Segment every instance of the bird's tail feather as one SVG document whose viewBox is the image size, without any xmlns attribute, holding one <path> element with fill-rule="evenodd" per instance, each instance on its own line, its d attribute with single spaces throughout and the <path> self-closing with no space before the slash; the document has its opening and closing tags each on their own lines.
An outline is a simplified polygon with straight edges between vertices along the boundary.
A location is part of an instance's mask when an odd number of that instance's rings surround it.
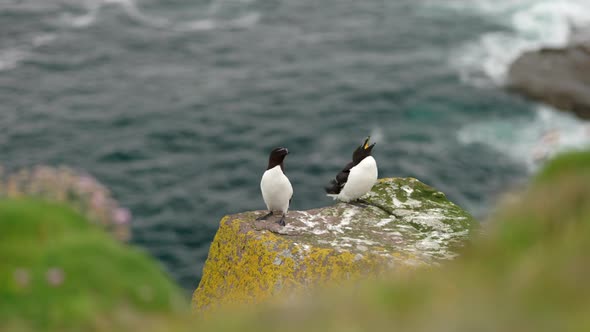
<svg viewBox="0 0 590 332">
<path fill-rule="evenodd" d="M 340 186 L 337 181 L 333 179 L 330 183 L 330 186 L 325 187 L 325 190 L 327 194 L 332 195 L 337 195 L 339 194 L 341 189 Z"/>
</svg>

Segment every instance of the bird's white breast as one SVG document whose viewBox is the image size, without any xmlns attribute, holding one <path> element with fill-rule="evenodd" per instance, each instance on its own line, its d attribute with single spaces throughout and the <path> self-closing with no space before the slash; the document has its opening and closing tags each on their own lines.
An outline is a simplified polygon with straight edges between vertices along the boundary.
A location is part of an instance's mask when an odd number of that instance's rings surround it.
<svg viewBox="0 0 590 332">
<path fill-rule="evenodd" d="M 372 156 L 368 156 L 350 170 L 350 173 L 346 182 L 342 190 L 338 196 L 338 199 L 347 202 L 358 199 L 370 191 L 377 180 L 378 176 L 378 171 L 376 161 Z"/>
<path fill-rule="evenodd" d="M 282 171 L 281 166 L 275 166 L 275 167 L 266 171 L 263 175 L 260 184 L 263 198 L 269 211 L 281 211 L 286 214 L 289 206 L 289 201 L 292 197 L 293 191 L 291 184 L 289 180 Z"/>
</svg>

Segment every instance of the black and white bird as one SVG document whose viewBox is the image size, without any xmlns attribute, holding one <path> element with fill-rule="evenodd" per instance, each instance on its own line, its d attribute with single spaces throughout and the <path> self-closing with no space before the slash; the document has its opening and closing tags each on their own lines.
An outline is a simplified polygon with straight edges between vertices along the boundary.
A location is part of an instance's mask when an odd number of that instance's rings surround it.
<svg viewBox="0 0 590 332">
<path fill-rule="evenodd" d="M 352 162 L 348 163 L 337 175 L 331 182 L 329 186 L 325 188 L 327 195 L 336 199 L 345 202 L 351 202 L 357 200 L 371 190 L 378 177 L 378 171 L 376 161 L 371 155 L 372 150 L 376 143 L 369 145 L 370 136 L 366 138 L 363 144 L 354 151 L 352 157 Z"/>
<path fill-rule="evenodd" d="M 261 180 L 260 185 L 263 198 L 269 212 L 269 213 L 261 217 L 257 218 L 257 220 L 264 220 L 273 215 L 273 212 L 281 212 L 282 214 L 281 218 L 278 222 L 280 226 L 285 226 L 285 218 L 289 207 L 293 192 L 292 186 L 289 180 L 284 173 L 284 159 L 288 153 L 288 148 L 280 147 L 272 150 L 270 154 L 267 170 L 264 173 Z"/>
</svg>

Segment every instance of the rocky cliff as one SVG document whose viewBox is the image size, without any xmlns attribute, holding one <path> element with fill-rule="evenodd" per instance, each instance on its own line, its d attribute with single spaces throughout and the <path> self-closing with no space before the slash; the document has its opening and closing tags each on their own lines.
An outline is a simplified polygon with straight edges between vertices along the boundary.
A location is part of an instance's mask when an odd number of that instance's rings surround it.
<svg viewBox="0 0 590 332">
<path fill-rule="evenodd" d="M 396 269 L 400 270 L 433 264 L 456 256 L 456 249 L 465 240 L 476 223 L 470 215 L 448 200 L 443 193 L 412 178 L 392 178 L 380 180 L 365 198 L 368 203 L 365 207 L 339 203 L 328 207 L 306 211 L 290 211 L 286 227 L 279 227 L 271 217 L 268 221 L 255 221 L 264 211 L 246 212 L 224 217 L 213 242 L 203 272 L 203 278 L 193 297 L 193 306 L 197 309 L 206 309 L 226 304 L 255 303 L 277 294 L 297 289 L 305 290 L 314 285 L 359 279 L 377 275 L 386 270 Z"/>
<path fill-rule="evenodd" d="M 544 49 L 525 53 L 514 62 L 509 69 L 508 86 L 510 90 L 524 95 L 530 98 L 544 102 L 563 110 L 570 111 L 582 118 L 590 119 L 590 42 L 585 42 L 559 49 Z"/>
</svg>

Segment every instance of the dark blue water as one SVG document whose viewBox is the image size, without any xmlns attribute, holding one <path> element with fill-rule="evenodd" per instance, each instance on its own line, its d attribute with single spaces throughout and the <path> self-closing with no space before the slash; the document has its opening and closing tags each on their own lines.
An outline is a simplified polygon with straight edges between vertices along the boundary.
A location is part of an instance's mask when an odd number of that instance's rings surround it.
<svg viewBox="0 0 590 332">
<path fill-rule="evenodd" d="M 518 159 L 519 153 L 504 153 L 520 136 L 514 136 L 519 126 L 538 122 L 536 106 L 493 87 L 481 87 L 462 80 L 453 59 L 464 44 L 488 32 L 510 30 L 493 19 L 476 13 L 442 9 L 426 2 L 371 0 L 296 0 L 136 0 L 0 0 L 0 163 L 10 169 L 38 164 L 67 165 L 89 171 L 112 189 L 116 198 L 134 212 L 134 242 L 158 258 L 184 287 L 192 290 L 198 283 L 207 251 L 222 215 L 264 208 L 258 185 L 271 147 L 286 146 L 291 152 L 286 161 L 287 172 L 295 189 L 292 209 L 307 209 L 330 204 L 321 187 L 348 161 L 353 149 L 370 133 L 378 143 L 374 151 L 381 176 L 413 176 L 444 191 L 452 200 L 481 217 L 499 193 L 526 180 L 529 173 L 527 162 Z M 499 124 L 490 130 L 486 123 Z"/>
</svg>

